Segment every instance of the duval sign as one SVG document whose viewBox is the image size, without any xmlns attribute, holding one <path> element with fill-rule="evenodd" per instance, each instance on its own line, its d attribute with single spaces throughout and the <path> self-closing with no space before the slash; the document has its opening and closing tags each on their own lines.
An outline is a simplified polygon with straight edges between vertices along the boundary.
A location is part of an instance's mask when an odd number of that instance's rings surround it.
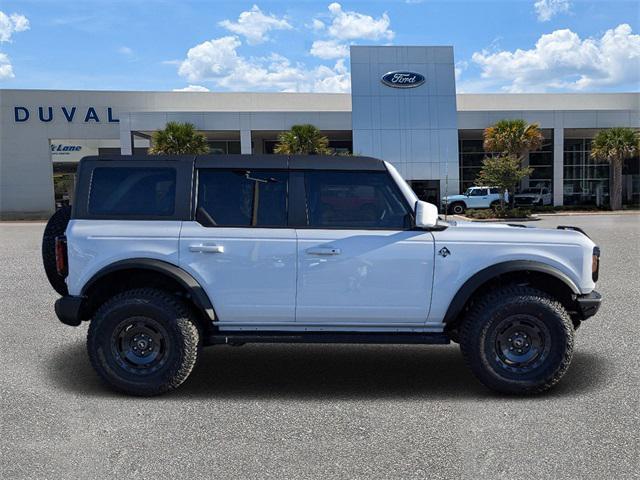
<svg viewBox="0 0 640 480">
<path fill-rule="evenodd" d="M 387 73 L 381 77 L 381 82 L 389 87 L 398 88 L 414 88 L 422 85 L 425 81 L 425 77 L 421 74 L 408 71 L 393 71 Z"/>
<path fill-rule="evenodd" d="M 14 120 L 17 124 L 26 122 L 31 118 L 36 119 L 44 123 L 48 123 L 53 121 L 57 118 L 70 123 L 76 121 L 86 123 L 118 123 L 119 119 L 114 117 L 113 110 L 110 106 L 103 109 L 97 109 L 91 106 L 87 107 L 67 106 L 54 107 L 52 106 L 42 106 L 30 108 L 23 106 L 14 106 Z"/>
</svg>

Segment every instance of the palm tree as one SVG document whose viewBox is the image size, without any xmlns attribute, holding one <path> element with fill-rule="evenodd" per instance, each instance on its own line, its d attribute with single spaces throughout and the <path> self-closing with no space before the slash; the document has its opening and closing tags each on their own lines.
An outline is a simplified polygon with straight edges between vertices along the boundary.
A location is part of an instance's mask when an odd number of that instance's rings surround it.
<svg viewBox="0 0 640 480">
<path fill-rule="evenodd" d="M 507 157 L 515 160 L 518 166 L 522 167 L 522 161 L 529 152 L 537 150 L 542 146 L 544 139 L 537 123 L 529 124 L 521 119 L 504 119 L 497 122 L 492 126 L 485 129 L 483 133 L 483 147 L 486 152 L 492 152 L 494 156 L 503 157 Z M 509 199 L 510 208 L 514 205 L 514 192 L 510 192 Z"/>
<path fill-rule="evenodd" d="M 610 185 L 610 205 L 612 210 L 617 210 L 621 208 L 622 200 L 622 169 L 624 161 L 635 157 L 640 154 L 640 137 L 639 133 L 629 128 L 623 127 L 618 127 L 599 131 L 591 144 L 591 151 L 590 156 L 594 159 L 608 162 L 610 165 L 611 176 Z"/>
<path fill-rule="evenodd" d="M 537 123 L 529 124 L 520 119 L 515 119 L 511 120 L 505 119 L 497 122 L 492 126 L 485 129 L 483 147 L 486 152 L 495 152 L 503 156 L 517 157 L 521 160 L 530 152 L 539 149 L 542 145 L 544 138 Z"/>
<path fill-rule="evenodd" d="M 206 137 L 202 134 L 197 132 L 194 126 L 190 123 L 168 122 L 163 130 L 155 131 L 152 136 L 151 148 L 149 150 L 149 154 L 166 155 L 195 154 L 205 154 L 209 153 L 209 148 Z"/>
<path fill-rule="evenodd" d="M 290 131 L 282 132 L 278 138 L 278 143 L 273 151 L 278 154 L 295 155 L 293 154 L 312 155 L 323 155 L 332 154 L 328 146 L 329 141 L 327 137 L 322 135 L 320 131 L 315 126 L 308 124 L 293 125 Z"/>
</svg>

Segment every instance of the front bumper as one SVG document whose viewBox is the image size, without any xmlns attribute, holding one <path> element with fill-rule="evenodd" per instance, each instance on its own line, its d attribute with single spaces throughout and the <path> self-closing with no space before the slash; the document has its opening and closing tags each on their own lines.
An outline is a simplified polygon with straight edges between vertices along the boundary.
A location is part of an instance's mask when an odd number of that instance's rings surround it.
<svg viewBox="0 0 640 480">
<path fill-rule="evenodd" d="M 595 315 L 598 311 L 600 307 L 602 301 L 602 297 L 599 293 L 594 290 L 588 294 L 577 296 L 576 301 L 577 307 L 580 320 L 585 320 Z"/>
<path fill-rule="evenodd" d="M 84 300 L 84 297 L 76 296 L 65 296 L 58 299 L 55 303 L 55 312 L 59 320 L 66 325 L 77 326 L 81 324 L 81 318 L 82 304 Z"/>
</svg>

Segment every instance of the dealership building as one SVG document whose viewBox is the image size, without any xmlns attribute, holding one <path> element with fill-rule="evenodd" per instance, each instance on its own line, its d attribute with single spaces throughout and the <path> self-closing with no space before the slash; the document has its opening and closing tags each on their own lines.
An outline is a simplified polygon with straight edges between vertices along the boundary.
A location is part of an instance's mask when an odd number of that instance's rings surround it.
<svg viewBox="0 0 640 480">
<path fill-rule="evenodd" d="M 553 94 L 456 94 L 453 47 L 394 46 L 374 47 L 355 46 L 351 48 L 351 94 L 305 93 L 122 92 L 116 91 L 0 90 L 0 218 L 45 217 L 58 206 L 71 201 L 78 159 L 88 155 L 146 154 L 151 135 L 171 121 L 190 122 L 208 138 L 212 153 L 273 153 L 279 133 L 296 124 L 313 123 L 329 138 L 330 146 L 338 153 L 345 152 L 376 157 L 392 162 L 422 198 L 437 203 L 442 195 L 459 193 L 473 184 L 485 154 L 482 148 L 482 130 L 499 120 L 520 118 L 539 125 L 546 139 L 542 147 L 524 159 L 535 170 L 522 186 L 544 186 L 552 192 L 554 205 L 595 205 L 608 203 L 610 166 L 590 159 L 590 141 L 599 130 L 619 126 L 640 129 L 640 93 Z M 627 160 L 623 169 L 623 204 L 638 206 L 640 199 L 640 159 Z"/>
</svg>

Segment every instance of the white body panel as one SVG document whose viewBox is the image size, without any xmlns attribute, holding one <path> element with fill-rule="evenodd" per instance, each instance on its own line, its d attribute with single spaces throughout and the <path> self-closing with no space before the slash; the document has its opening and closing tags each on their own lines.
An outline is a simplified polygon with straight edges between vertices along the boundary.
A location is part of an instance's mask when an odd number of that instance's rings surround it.
<svg viewBox="0 0 640 480">
<path fill-rule="evenodd" d="M 283 228 L 231 228 L 219 227 L 207 228 L 194 221 L 183 222 L 180 240 L 180 266 L 189 273 L 203 286 L 211 301 L 221 324 L 232 323 L 236 325 L 251 323 L 290 323 L 295 321 L 296 267 L 296 230 Z"/>
<path fill-rule="evenodd" d="M 342 325 L 363 326 L 368 324 L 382 326 L 402 325 L 406 327 L 423 327 L 428 314 L 433 278 L 433 237 L 430 232 L 410 231 L 299 229 L 298 234 L 298 289 L 296 313 L 296 322 L 312 326 Z"/>
<path fill-rule="evenodd" d="M 567 275 L 583 293 L 588 293 L 594 289 L 595 285 L 591 277 L 591 262 L 594 243 L 581 233 L 575 231 L 511 227 L 507 225 L 467 222 L 459 222 L 454 226 L 434 233 L 436 253 L 445 246 L 451 253 L 447 256 L 436 255 L 434 278 L 435 285 L 432 304 L 428 324 L 441 323 L 453 298 L 460 287 L 477 272 L 496 264 L 516 260 L 526 260 L 535 261 L 552 267 Z"/>
<path fill-rule="evenodd" d="M 71 295 L 79 295 L 84 285 L 101 269 L 117 261 L 138 258 L 149 258 L 158 259 L 179 266 L 178 240 L 182 221 L 134 220 L 71 220 L 66 231 L 68 246 L 69 274 L 67 278 L 67 286 Z"/>
</svg>

